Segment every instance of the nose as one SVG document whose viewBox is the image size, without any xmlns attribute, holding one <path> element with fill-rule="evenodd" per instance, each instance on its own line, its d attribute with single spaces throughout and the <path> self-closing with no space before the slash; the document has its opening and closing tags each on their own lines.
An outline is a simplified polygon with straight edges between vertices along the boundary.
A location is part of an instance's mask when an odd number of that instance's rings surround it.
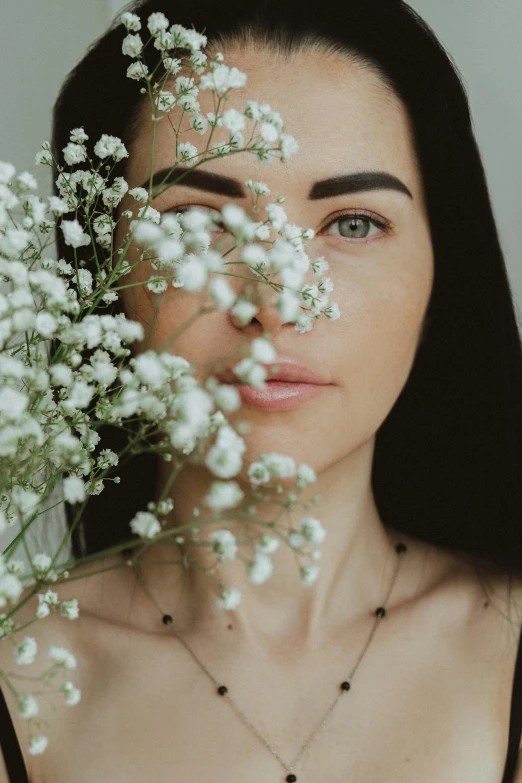
<svg viewBox="0 0 522 783">
<path fill-rule="evenodd" d="M 229 311 L 229 316 L 234 327 L 249 334 L 249 333 L 256 336 L 268 332 L 274 335 L 280 331 L 284 326 L 294 328 L 292 323 L 283 321 L 277 307 L 277 292 L 267 284 L 261 282 L 257 282 L 258 290 L 254 302 L 258 309 L 252 316 L 246 324 L 240 320 L 238 316 Z"/>
</svg>

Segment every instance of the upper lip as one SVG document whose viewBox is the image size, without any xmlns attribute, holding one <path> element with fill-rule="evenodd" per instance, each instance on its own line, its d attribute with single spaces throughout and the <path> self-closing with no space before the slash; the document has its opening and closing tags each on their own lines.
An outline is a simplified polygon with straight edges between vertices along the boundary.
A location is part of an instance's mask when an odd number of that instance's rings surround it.
<svg viewBox="0 0 522 783">
<path fill-rule="evenodd" d="M 266 381 L 277 381 L 297 383 L 305 383 L 315 385 L 329 385 L 329 382 L 311 370 L 296 363 L 295 361 L 287 359 L 278 359 L 271 363 L 261 363 L 267 370 L 267 376 Z M 232 371 L 232 368 L 238 364 L 240 360 L 237 360 L 227 368 L 226 372 L 217 376 L 222 381 L 226 383 L 241 383 Z M 270 373 L 270 367 L 274 366 L 278 367 L 278 372 L 274 373 Z"/>
</svg>

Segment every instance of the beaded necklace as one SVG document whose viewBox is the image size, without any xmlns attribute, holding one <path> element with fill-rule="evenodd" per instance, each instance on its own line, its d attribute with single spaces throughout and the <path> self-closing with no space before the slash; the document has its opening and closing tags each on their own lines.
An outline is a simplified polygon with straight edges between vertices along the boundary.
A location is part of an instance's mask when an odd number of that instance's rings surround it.
<svg viewBox="0 0 522 783">
<path fill-rule="evenodd" d="M 309 736 L 291 763 L 286 763 L 281 757 L 277 749 L 272 746 L 255 726 L 229 693 L 228 687 L 220 682 L 200 660 L 179 633 L 174 625 L 172 616 L 164 611 L 159 605 L 146 586 L 136 565 L 131 559 L 126 562 L 132 566 L 143 589 L 160 611 L 162 618 L 162 623 L 170 629 L 201 669 L 215 685 L 217 694 L 228 702 L 243 723 L 250 729 L 273 756 L 279 761 L 286 773 L 284 780 L 288 783 L 296 783 L 297 777 L 294 770 L 298 761 L 325 724 L 341 697 L 350 690 L 352 679 L 371 643 L 380 621 L 385 617 L 387 612 L 386 607 L 394 586 L 399 571 L 402 554 L 406 553 L 407 547 L 404 543 L 398 542 L 395 546 L 395 550 L 398 556 L 392 579 L 384 600 L 374 611 L 375 620 L 362 651 L 348 677 L 339 683 L 336 696 L 319 723 Z M 123 550 L 122 554 L 126 557 L 130 550 Z"/>
</svg>

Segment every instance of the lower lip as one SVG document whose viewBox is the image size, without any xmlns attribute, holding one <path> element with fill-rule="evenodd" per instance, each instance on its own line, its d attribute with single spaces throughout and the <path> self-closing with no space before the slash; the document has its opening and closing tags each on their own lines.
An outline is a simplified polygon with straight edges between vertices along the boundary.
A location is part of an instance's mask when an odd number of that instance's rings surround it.
<svg viewBox="0 0 522 783">
<path fill-rule="evenodd" d="M 316 385 L 305 383 L 274 381 L 267 381 L 263 389 L 241 384 L 234 384 L 238 390 L 244 404 L 260 408 L 272 410 L 285 411 L 294 409 L 303 403 L 319 395 L 326 389 L 329 385 Z"/>
</svg>

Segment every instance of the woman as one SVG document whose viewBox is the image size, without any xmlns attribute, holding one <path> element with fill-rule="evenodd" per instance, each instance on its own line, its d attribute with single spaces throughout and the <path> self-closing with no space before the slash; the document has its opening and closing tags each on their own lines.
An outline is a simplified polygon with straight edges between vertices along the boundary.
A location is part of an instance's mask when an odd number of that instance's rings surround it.
<svg viewBox="0 0 522 783">
<path fill-rule="evenodd" d="M 284 195 L 289 221 L 316 230 L 312 254 L 326 256 L 342 318 L 303 335 L 281 321 L 269 299 L 244 329 L 226 312 L 202 316 L 176 343 L 175 352 L 204 366 L 269 331 L 279 355 L 319 375 L 325 384 L 320 394 L 289 411 L 249 404 L 239 416 L 253 425 L 246 439 L 245 467 L 259 452 L 277 449 L 313 466 L 319 480 L 308 489 L 323 498 L 317 512 L 326 529 L 321 577 L 307 590 L 296 579 L 292 552 L 282 548 L 274 576 L 262 588 L 247 582 L 241 562 L 227 563 L 227 580 L 241 589 L 244 598 L 232 615 L 218 609 L 203 568 L 210 564 L 204 549 L 192 553 L 193 569 L 169 568 L 173 548 L 154 544 L 142 557 L 140 569 L 125 566 L 127 554 L 105 558 L 106 572 L 82 580 L 90 566 L 73 569 L 79 580 L 59 588 L 60 598 L 78 597 L 81 618 L 66 627 L 52 617 L 34 627 L 40 644 L 61 642 L 78 655 L 82 706 L 53 715 L 48 752 L 31 758 L 25 751 L 26 728 L 9 693 L 5 694 L 32 783 L 164 780 L 217 782 L 291 780 L 512 783 L 522 780 L 516 765 L 522 727 L 522 662 L 519 658 L 521 580 L 522 358 L 514 308 L 465 95 L 451 61 L 431 32 L 408 6 L 394 0 L 322 4 L 320 11 L 270 1 L 254 8 L 234 1 L 177 8 L 158 0 L 133 8 L 142 18 L 161 10 L 173 21 L 206 33 L 211 46 L 248 75 L 247 88 L 235 90 L 229 106 L 240 108 L 249 96 L 279 108 L 301 148 L 289 164 L 264 167 L 243 154 L 206 165 L 207 172 L 241 182 L 252 176 Z M 131 155 L 120 167 L 132 188 L 147 179 L 151 132 L 146 106 L 121 63 L 119 26 L 100 39 L 69 77 L 56 104 L 53 146 L 57 153 L 66 145 L 70 129 L 82 124 L 92 140 L 104 132 L 122 137 Z M 123 481 L 90 500 L 81 534 L 73 538 L 77 557 L 129 539 L 128 521 L 165 482 L 165 464 L 138 458 L 118 472 Z M 223 181 L 213 177 L 213 191 L 195 182 L 170 188 L 151 205 L 162 212 L 194 205 L 215 209 L 232 200 L 248 209 L 247 195 L 223 195 Z M 189 522 L 209 483 L 202 469 L 187 468 L 171 490 L 176 525 Z M 173 293 L 163 302 L 152 335 L 155 348 L 193 312 L 194 298 Z M 150 300 L 140 287 L 116 304 L 147 327 L 153 314 Z M 155 168 L 160 171 L 172 161 L 174 139 L 166 124 L 158 123 Z M 350 692 L 321 724 L 340 683 L 347 683 L 361 652 L 365 656 Z M 387 614 L 369 648 L 364 649 L 382 602 Z M 229 689 L 218 695 L 202 666 Z M 170 614 L 186 648 L 161 620 Z M 364 188 L 351 175 L 373 172 Z M 104 446 L 113 446 L 117 434 L 106 431 Z M 2 669 L 10 657 L 0 648 Z"/>
</svg>

